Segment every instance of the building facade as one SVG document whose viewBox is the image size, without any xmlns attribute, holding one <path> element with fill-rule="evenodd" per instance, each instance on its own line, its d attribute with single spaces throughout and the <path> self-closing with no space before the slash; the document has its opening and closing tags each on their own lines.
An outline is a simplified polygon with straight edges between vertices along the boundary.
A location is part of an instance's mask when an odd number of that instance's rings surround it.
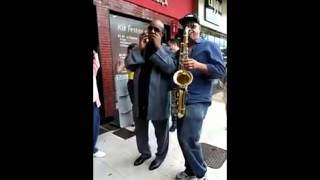
<svg viewBox="0 0 320 180">
<path fill-rule="evenodd" d="M 131 43 L 138 42 L 138 37 L 141 32 L 146 29 L 148 23 L 154 19 L 160 19 L 165 24 L 166 34 L 165 40 L 167 40 L 175 35 L 179 26 L 178 19 L 191 12 L 196 12 L 197 1 L 189 0 L 180 1 L 182 0 L 128 0 L 94 0 L 93 3 L 96 9 L 97 23 L 97 45 L 99 48 L 99 53 L 101 64 L 101 73 L 99 90 L 102 103 L 102 113 L 105 118 L 119 118 L 119 111 L 128 112 L 131 107 L 123 107 L 126 101 L 121 95 L 125 95 L 119 87 L 121 85 L 120 81 L 123 76 L 119 75 L 115 70 L 118 62 L 123 60 L 125 58 L 127 46 Z M 178 5 L 182 3 L 183 1 L 183 5 Z"/>
</svg>

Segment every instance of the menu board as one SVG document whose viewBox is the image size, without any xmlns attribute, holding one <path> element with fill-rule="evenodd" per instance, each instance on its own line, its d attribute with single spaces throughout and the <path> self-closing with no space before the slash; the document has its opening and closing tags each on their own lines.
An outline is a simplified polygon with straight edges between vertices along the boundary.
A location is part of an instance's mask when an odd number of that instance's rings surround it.
<svg viewBox="0 0 320 180">
<path fill-rule="evenodd" d="M 148 23 L 124 17 L 117 15 L 112 15 L 111 13 L 110 18 L 110 27 L 111 39 L 112 49 L 113 63 L 115 68 L 117 69 L 116 65 L 124 65 L 124 60 L 127 55 L 127 47 L 132 43 L 138 43 L 139 39 L 139 35 L 145 30 L 147 29 Z M 122 71 L 122 72 L 125 71 L 125 67 Z"/>
</svg>

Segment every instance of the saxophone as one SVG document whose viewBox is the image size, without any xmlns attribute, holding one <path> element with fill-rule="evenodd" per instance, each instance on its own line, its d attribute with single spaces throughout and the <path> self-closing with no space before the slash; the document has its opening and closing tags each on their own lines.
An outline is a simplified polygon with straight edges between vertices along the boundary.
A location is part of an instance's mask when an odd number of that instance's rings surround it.
<svg viewBox="0 0 320 180">
<path fill-rule="evenodd" d="M 191 28 L 185 27 L 183 36 L 183 40 L 180 44 L 180 52 L 179 63 L 179 67 L 178 71 L 176 71 L 173 77 L 174 82 L 178 87 L 174 90 L 176 110 L 175 108 L 175 115 L 180 119 L 184 117 L 186 109 L 186 98 L 188 85 L 190 85 L 191 84 L 193 80 L 193 76 L 191 72 L 186 70 L 185 69 L 182 64 L 183 61 L 188 58 L 188 41 L 190 29 Z"/>
</svg>

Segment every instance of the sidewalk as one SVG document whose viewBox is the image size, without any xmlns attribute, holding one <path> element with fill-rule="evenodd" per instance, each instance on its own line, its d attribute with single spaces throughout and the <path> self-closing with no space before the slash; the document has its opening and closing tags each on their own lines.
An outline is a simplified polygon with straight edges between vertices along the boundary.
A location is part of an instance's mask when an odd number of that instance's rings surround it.
<svg viewBox="0 0 320 180">
<path fill-rule="evenodd" d="M 158 169 L 152 171 L 148 171 L 148 167 L 155 156 L 156 148 L 156 141 L 154 133 L 154 129 L 151 123 L 149 123 L 149 142 L 153 157 L 147 160 L 146 162 L 139 166 L 134 166 L 133 162 L 139 155 L 136 145 L 136 137 L 134 136 L 126 140 L 123 139 L 115 135 L 110 131 L 99 136 L 97 146 L 105 152 L 106 156 L 103 158 L 94 158 L 94 180 L 141 180 L 145 179 L 158 180 L 174 180 L 176 174 L 179 172 L 184 170 L 184 160 L 178 143 L 176 131 L 174 132 L 170 132 L 169 149 L 168 154 L 164 162 Z M 199 142 L 204 142 L 218 147 L 227 150 L 227 133 L 226 129 L 227 125 L 225 110 L 225 104 L 223 101 L 223 92 L 219 92 L 213 98 L 213 103 L 209 108 L 203 124 L 202 134 Z M 207 175 L 209 180 L 226 180 L 226 167 L 227 161 L 225 161 L 222 167 L 218 169 L 213 169 L 208 167 Z M 128 130 L 134 130 L 130 126 Z"/>
</svg>

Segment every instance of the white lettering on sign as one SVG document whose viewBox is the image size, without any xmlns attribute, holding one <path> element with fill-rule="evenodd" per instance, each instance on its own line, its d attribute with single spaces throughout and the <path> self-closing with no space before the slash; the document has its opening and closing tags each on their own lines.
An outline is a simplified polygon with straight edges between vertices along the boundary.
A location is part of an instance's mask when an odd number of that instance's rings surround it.
<svg viewBox="0 0 320 180">
<path fill-rule="evenodd" d="M 135 27 L 131 27 L 131 26 L 129 23 L 127 30 L 128 28 L 128 32 L 139 34 L 140 34 L 144 31 L 142 29 Z"/>
<path fill-rule="evenodd" d="M 126 25 L 122 24 L 118 24 L 118 28 L 117 26 L 118 31 L 126 31 Z"/>
<path fill-rule="evenodd" d="M 122 24 L 118 24 L 117 29 L 119 31 L 127 32 L 130 33 L 141 34 L 143 31 L 144 30 L 139 27 L 134 27 L 129 24 L 129 25 Z"/>
<path fill-rule="evenodd" d="M 168 6 L 168 0 L 152 0 L 162 5 L 163 6 Z"/>
</svg>

